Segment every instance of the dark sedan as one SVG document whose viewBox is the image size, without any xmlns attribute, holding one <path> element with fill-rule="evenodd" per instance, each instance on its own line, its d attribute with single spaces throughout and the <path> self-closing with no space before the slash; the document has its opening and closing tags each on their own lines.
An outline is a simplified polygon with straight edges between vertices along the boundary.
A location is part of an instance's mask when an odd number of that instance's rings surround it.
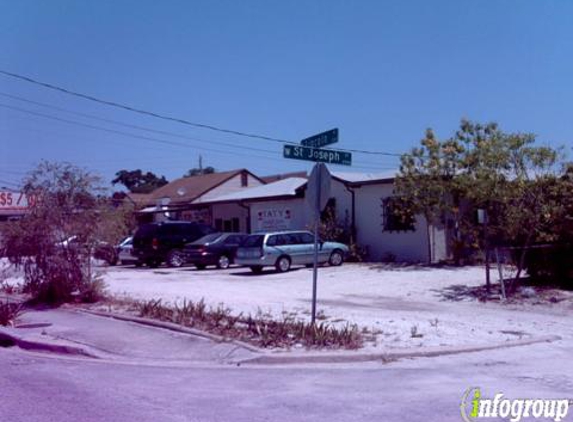
<svg viewBox="0 0 573 422">
<path fill-rule="evenodd" d="M 240 233 L 213 233 L 205 236 L 192 243 L 187 244 L 184 249 L 184 253 L 186 262 L 195 265 L 197 269 L 203 269 L 209 265 L 214 265 L 221 269 L 226 269 L 234 262 L 236 251 L 247 235 Z"/>
</svg>

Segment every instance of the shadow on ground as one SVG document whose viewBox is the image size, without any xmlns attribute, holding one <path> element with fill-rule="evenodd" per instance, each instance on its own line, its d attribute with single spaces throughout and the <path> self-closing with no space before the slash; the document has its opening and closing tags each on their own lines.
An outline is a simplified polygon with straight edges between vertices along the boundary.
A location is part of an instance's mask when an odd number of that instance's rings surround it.
<svg viewBox="0 0 573 422">
<path fill-rule="evenodd" d="M 383 271 L 408 272 L 411 271 L 433 271 L 437 269 L 455 272 L 464 271 L 468 267 L 461 266 L 457 266 L 442 264 L 434 264 L 430 265 L 426 264 L 395 263 L 394 263 L 381 263 L 377 264 L 372 264 L 367 267 L 372 270 Z"/>
</svg>

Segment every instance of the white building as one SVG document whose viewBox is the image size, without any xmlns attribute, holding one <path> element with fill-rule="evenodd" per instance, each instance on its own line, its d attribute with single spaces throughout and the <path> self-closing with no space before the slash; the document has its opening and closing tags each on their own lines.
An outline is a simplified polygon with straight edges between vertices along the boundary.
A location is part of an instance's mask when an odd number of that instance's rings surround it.
<svg viewBox="0 0 573 422">
<path fill-rule="evenodd" d="M 441 228 L 427 225 L 423 216 L 418 216 L 411 226 L 405 226 L 397 221 L 392 214 L 393 182 L 395 173 L 377 174 L 342 173 L 332 173 L 330 206 L 334 209 L 336 218 L 341 225 L 346 225 L 356 240 L 357 245 L 365 249 L 369 260 L 374 261 L 393 260 L 415 262 L 436 262 L 446 259 L 448 254 L 445 231 Z M 311 205 L 305 198 L 306 178 L 292 177 L 268 184 L 212 198 L 210 202 L 214 215 L 234 205 L 238 205 L 248 211 L 248 232 L 293 229 L 309 229 L 311 225 Z"/>
<path fill-rule="evenodd" d="M 308 229 L 312 227 L 312 207 L 306 196 L 307 177 L 273 177 L 269 183 L 246 170 L 241 170 L 178 179 L 158 189 L 149 195 L 148 206 L 139 212 L 140 221 L 156 221 L 168 218 L 201 222 L 213 225 L 217 230 L 249 233 L 274 230 Z M 394 217 L 392 211 L 394 172 L 373 174 L 369 173 L 351 173 L 333 172 L 331 180 L 331 196 L 328 206 L 332 210 L 338 223 L 347 228 L 356 244 L 367 252 L 367 260 L 374 261 L 438 262 L 449 257 L 445 232 L 441 227 L 428 226 L 423 216 L 419 216 L 409 225 L 405 225 Z"/>
</svg>

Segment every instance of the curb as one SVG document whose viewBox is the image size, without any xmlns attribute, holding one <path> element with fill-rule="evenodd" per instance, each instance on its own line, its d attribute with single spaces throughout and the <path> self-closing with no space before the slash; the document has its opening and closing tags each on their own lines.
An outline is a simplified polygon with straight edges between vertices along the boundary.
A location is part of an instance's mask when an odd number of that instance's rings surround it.
<svg viewBox="0 0 573 422">
<path fill-rule="evenodd" d="M 561 340 L 561 337 L 556 335 L 550 335 L 524 340 L 516 340 L 498 344 L 490 345 L 478 346 L 430 348 L 416 351 L 405 351 L 374 353 L 316 354 L 281 355 L 268 353 L 262 356 L 246 359 L 238 363 L 241 364 L 284 364 L 307 363 L 340 363 L 363 362 L 377 361 L 388 362 L 401 359 L 427 357 L 434 357 L 457 354 L 477 352 L 523 346 L 541 343 L 551 342 Z"/>
<path fill-rule="evenodd" d="M 268 353 L 268 352 L 257 347 L 242 341 L 231 339 L 196 329 L 182 326 L 177 324 L 163 321 L 159 321 L 145 318 L 107 312 L 96 311 L 81 309 L 71 309 L 75 312 L 90 314 L 96 316 L 104 317 L 128 322 L 132 322 L 152 327 L 166 329 L 172 331 L 193 335 L 211 340 L 220 343 L 231 343 L 244 348 L 252 352 L 261 353 Z"/>
<path fill-rule="evenodd" d="M 1 329 L 0 330 L 0 342 L 5 342 L 9 345 L 13 345 L 25 350 L 34 351 L 48 352 L 61 354 L 81 356 L 98 359 L 100 358 L 98 355 L 91 353 L 82 347 L 78 347 L 46 340 L 39 341 L 26 339 L 17 335 L 9 333 Z"/>
<path fill-rule="evenodd" d="M 562 337 L 555 335 L 551 335 L 521 340 L 512 340 L 497 344 L 477 346 L 453 347 L 438 347 L 412 351 L 407 350 L 366 353 L 356 352 L 343 352 L 338 354 L 314 353 L 294 354 L 290 352 L 279 352 L 273 353 L 244 342 L 230 339 L 196 329 L 181 326 L 174 323 L 165 322 L 144 318 L 112 313 L 80 309 L 75 311 L 124 321 L 137 323 L 145 325 L 198 336 L 218 342 L 232 343 L 253 352 L 259 353 L 259 356 L 242 360 L 235 362 L 239 364 L 286 364 L 309 363 L 341 363 L 381 361 L 388 362 L 402 359 L 426 357 L 432 357 L 486 351 L 558 341 Z"/>
</svg>

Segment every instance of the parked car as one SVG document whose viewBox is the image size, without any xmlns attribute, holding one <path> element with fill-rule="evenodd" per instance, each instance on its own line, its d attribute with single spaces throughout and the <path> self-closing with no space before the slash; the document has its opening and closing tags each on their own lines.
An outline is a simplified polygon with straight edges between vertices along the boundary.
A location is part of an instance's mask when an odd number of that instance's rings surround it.
<svg viewBox="0 0 573 422">
<path fill-rule="evenodd" d="M 282 231 L 249 235 L 238 249 L 235 262 L 240 265 L 247 266 L 255 273 L 260 273 L 265 266 L 274 266 L 278 272 L 286 272 L 294 265 L 312 265 L 314 260 L 314 235 L 306 231 Z M 349 250 L 346 245 L 335 242 L 324 242 L 320 241 L 319 246 L 318 262 L 322 264 L 327 262 L 331 265 L 337 266 L 342 264 Z"/>
<path fill-rule="evenodd" d="M 112 266 L 117 264 L 118 260 L 118 255 L 116 249 L 108 242 L 97 240 L 92 246 L 91 257 L 101 260 Z M 78 251 L 82 249 L 87 253 L 88 248 L 87 245 L 82 242 L 79 237 L 74 235 L 60 242 L 56 243 L 56 248 L 72 248 Z"/>
<path fill-rule="evenodd" d="M 139 261 L 137 257 L 133 254 L 133 236 L 128 236 L 121 241 L 118 245 L 116 249 L 117 249 L 118 259 L 122 266 L 123 265 L 134 264 L 138 265 Z"/>
<path fill-rule="evenodd" d="M 176 221 L 167 221 L 141 225 L 134 235 L 133 240 L 133 253 L 137 257 L 140 264 L 144 263 L 148 266 L 153 268 L 157 267 L 163 262 L 172 267 L 180 267 L 186 262 L 182 252 L 185 245 L 216 231 L 210 226 L 194 222 Z"/>
<path fill-rule="evenodd" d="M 234 261 L 237 249 L 247 236 L 246 234 L 238 233 L 213 233 L 205 236 L 185 246 L 184 251 L 186 262 L 194 265 L 199 269 L 203 269 L 209 265 L 216 265 L 218 269 L 227 269 Z"/>
</svg>

